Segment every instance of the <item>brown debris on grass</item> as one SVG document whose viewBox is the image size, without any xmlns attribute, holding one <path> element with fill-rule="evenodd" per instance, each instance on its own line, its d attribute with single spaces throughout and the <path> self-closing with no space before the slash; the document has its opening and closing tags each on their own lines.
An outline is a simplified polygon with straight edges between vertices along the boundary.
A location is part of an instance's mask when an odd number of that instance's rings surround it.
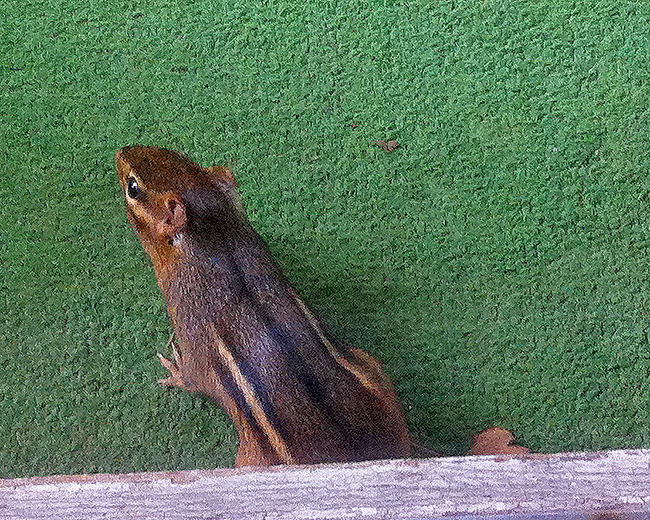
<svg viewBox="0 0 650 520">
<path fill-rule="evenodd" d="M 472 447 L 469 453 L 471 455 L 486 455 L 509 454 L 524 454 L 531 453 L 531 449 L 516 444 L 514 436 L 511 432 L 502 428 L 488 428 L 476 436 Z"/>
</svg>

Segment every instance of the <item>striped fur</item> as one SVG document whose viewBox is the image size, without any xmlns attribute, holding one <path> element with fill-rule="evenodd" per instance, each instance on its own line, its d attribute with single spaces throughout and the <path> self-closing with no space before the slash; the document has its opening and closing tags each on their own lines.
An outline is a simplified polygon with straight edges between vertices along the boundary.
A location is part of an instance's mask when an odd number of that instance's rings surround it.
<svg viewBox="0 0 650 520">
<path fill-rule="evenodd" d="M 285 279 L 266 245 L 245 217 L 232 174 L 221 167 L 206 170 L 177 153 L 156 148 L 130 147 L 117 153 L 118 172 L 127 200 L 127 213 L 147 253 L 151 256 L 178 340 L 174 361 L 162 361 L 173 374 L 164 382 L 203 393 L 219 402 L 233 419 L 241 437 L 237 465 L 332 462 L 409 456 L 411 441 L 392 384 L 377 361 L 364 351 L 351 348 L 333 338 Z M 130 200 L 126 183 L 136 177 L 142 192 Z"/>
</svg>

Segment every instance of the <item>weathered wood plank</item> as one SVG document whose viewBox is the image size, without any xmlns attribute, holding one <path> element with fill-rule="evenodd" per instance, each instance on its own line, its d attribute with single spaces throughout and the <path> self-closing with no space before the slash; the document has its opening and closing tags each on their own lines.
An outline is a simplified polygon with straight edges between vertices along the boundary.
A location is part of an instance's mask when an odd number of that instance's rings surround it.
<svg viewBox="0 0 650 520">
<path fill-rule="evenodd" d="M 481 515 L 497 515 L 497 519 L 539 519 L 621 518 L 604 513 L 615 511 L 631 519 L 650 518 L 650 450 L 630 450 L 596 453 L 514 456 L 465 457 L 297 467 L 275 467 L 256 470 L 248 468 L 227 470 L 168 472 L 113 475 L 107 474 L 0 480 L 0 519 L 99 519 L 114 518 L 145 519 L 340 519 L 431 519 L 458 514 L 473 519 Z"/>
</svg>

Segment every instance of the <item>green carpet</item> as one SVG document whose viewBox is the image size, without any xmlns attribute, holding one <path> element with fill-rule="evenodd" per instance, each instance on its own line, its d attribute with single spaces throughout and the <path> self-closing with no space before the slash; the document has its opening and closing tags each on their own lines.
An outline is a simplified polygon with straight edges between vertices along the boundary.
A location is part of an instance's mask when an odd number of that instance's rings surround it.
<svg viewBox="0 0 650 520">
<path fill-rule="evenodd" d="M 226 466 L 233 464 L 237 438 L 228 418 L 212 402 L 155 384 L 165 373 L 154 354 L 164 352 L 170 329 L 151 265 L 128 225 L 114 167 L 114 150 L 131 143 L 151 144 L 184 151 L 204 165 L 228 164 L 238 177 L 251 218 L 306 301 L 328 320 L 339 336 L 381 358 L 396 385 L 421 457 L 436 449 L 446 454 L 464 453 L 472 436 L 489 425 L 512 429 L 521 443 L 542 452 L 650 446 L 650 179 L 650 3 L 631 1 L 468 1 L 359 2 L 249 1 L 111 2 L 0 0 L 0 147 L 0 473 L 2 477 L 85 472 L 117 472 Z M 370 143 L 393 138 L 403 145 L 391 154 Z"/>
</svg>

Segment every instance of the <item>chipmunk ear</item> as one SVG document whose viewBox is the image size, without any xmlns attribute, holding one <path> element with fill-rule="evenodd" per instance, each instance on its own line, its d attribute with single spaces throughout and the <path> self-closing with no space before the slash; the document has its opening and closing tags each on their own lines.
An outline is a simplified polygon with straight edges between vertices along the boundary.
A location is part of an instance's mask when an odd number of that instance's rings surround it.
<svg viewBox="0 0 650 520">
<path fill-rule="evenodd" d="M 221 166 L 214 166 L 206 169 L 206 171 L 215 179 L 220 181 L 225 182 L 236 189 L 238 187 L 238 183 L 233 174 L 228 168 Z"/>
<path fill-rule="evenodd" d="M 214 166 L 205 170 L 210 176 L 215 186 L 220 186 L 219 191 L 226 195 L 233 205 L 234 207 L 240 214 L 245 216 L 245 211 L 241 197 L 238 189 L 239 185 L 234 175 L 228 168 L 221 166 Z"/>
<path fill-rule="evenodd" d="M 157 226 L 157 232 L 161 235 L 171 238 L 175 236 L 180 230 L 184 228 L 187 222 L 187 215 L 185 205 L 181 198 L 172 193 L 167 193 L 162 196 L 161 206 L 162 214 Z"/>
</svg>

